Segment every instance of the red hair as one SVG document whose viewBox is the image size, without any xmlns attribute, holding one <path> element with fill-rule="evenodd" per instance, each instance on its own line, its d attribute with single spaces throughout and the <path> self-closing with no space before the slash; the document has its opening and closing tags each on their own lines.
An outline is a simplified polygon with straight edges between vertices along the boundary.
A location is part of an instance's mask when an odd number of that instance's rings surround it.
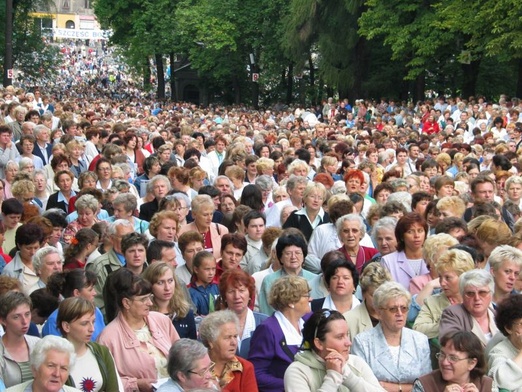
<svg viewBox="0 0 522 392">
<path fill-rule="evenodd" d="M 351 169 L 345 174 L 344 179 L 345 183 L 348 182 L 349 179 L 354 178 L 358 179 L 362 185 L 364 182 L 364 176 L 361 170 L 355 169 Z"/>
</svg>

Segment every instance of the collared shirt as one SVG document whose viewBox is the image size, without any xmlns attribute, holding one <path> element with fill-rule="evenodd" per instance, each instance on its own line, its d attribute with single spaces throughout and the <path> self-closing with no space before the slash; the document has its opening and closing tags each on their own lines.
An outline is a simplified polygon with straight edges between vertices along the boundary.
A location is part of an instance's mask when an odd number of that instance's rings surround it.
<svg viewBox="0 0 522 392">
<path fill-rule="evenodd" d="M 70 210 L 69 209 L 69 199 L 68 201 L 60 190 L 58 193 L 57 200 L 57 202 L 64 202 L 66 206 L 66 211 Z M 76 192 L 72 190 L 69 192 L 71 192 L 70 197 L 76 196 Z"/>
<path fill-rule="evenodd" d="M 295 328 L 288 319 L 284 316 L 282 312 L 276 311 L 274 315 L 278 322 L 282 330 L 286 340 L 287 345 L 301 345 L 303 340 L 302 336 Z M 299 320 L 299 330 L 303 330 L 302 329 L 304 325 L 304 321 L 301 317 Z"/>
<path fill-rule="evenodd" d="M 115 251 L 114 252 L 122 266 L 125 266 L 126 265 L 126 261 L 124 256 L 120 254 Z"/>
<path fill-rule="evenodd" d="M 44 157 L 44 165 L 48 164 L 49 162 L 49 158 L 47 150 L 47 143 L 43 146 L 45 147 L 40 146 L 37 142 L 38 148 L 39 148 L 41 152 L 43 157 Z"/>
<path fill-rule="evenodd" d="M 310 223 L 313 229 L 317 228 L 323 221 L 325 212 L 322 207 L 320 209 L 313 222 L 310 222 L 310 220 L 306 212 L 306 207 L 304 207 L 294 213 L 297 215 L 302 215 L 306 217 L 306 218 Z"/>
</svg>

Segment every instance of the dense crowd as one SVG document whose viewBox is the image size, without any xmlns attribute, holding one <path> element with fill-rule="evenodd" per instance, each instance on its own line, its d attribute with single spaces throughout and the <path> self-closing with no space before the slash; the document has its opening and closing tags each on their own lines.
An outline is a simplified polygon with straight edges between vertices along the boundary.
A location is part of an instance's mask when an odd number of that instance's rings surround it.
<svg viewBox="0 0 522 392">
<path fill-rule="evenodd" d="M 10 87 L 0 90 L 0 197 L 2 217 L 0 224 L 0 320 L 3 328 L 0 349 L 0 377 L 8 391 L 186 391 L 194 389 L 233 391 L 467 391 L 522 390 L 522 277 L 522 251 L 521 104 L 516 98 L 492 103 L 480 97 L 437 99 L 412 104 L 405 102 L 329 99 L 316 108 L 278 106 L 262 112 L 240 107 L 199 107 L 195 104 L 158 102 L 134 93 L 124 97 L 97 94 L 119 79 L 82 84 L 67 71 L 71 91 L 57 95 L 43 86 L 27 90 Z M 88 73 L 100 65 L 73 57 L 78 72 Z"/>
</svg>

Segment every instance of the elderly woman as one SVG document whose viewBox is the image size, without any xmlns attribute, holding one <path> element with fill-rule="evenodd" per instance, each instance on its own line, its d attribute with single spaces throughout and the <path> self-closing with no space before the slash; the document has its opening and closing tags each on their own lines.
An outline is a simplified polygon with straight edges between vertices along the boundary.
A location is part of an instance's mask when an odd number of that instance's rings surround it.
<svg viewBox="0 0 522 392">
<path fill-rule="evenodd" d="M 421 308 L 413 326 L 414 330 L 424 333 L 430 339 L 439 337 L 439 325 L 442 311 L 450 305 L 462 303 L 462 297 L 459 290 L 459 277 L 464 273 L 474 269 L 474 262 L 470 254 L 462 250 L 455 249 L 451 249 L 442 253 L 433 268 L 437 273 L 439 277 L 439 281 L 442 292 L 426 297 L 422 303 L 418 301 L 417 306 Z"/>
<path fill-rule="evenodd" d="M 306 280 L 297 276 L 284 276 L 276 281 L 273 285 L 270 292 L 270 305 L 277 311 L 256 328 L 252 337 L 249 356 L 249 360 L 253 363 L 255 369 L 257 382 L 260 391 L 284 391 L 283 377 L 286 370 L 293 361 L 295 355 L 298 351 L 303 339 L 301 333 L 304 323 L 302 317 L 310 311 L 310 289 Z"/>
<path fill-rule="evenodd" d="M 35 171 L 34 175 L 33 180 L 35 187 L 35 198 L 37 203 L 41 205 L 42 209 L 46 209 L 47 202 L 49 198 L 49 193 L 47 189 L 47 184 L 45 172 L 41 169 Z M 0 198 L 0 204 L 3 199 Z"/>
<path fill-rule="evenodd" d="M 379 253 L 374 256 L 373 261 L 380 261 L 382 257 L 388 254 L 395 252 L 397 247 L 397 241 L 395 235 L 395 228 L 397 224 L 397 219 L 394 217 L 384 217 L 380 219 L 373 225 L 371 234 L 372 240 L 376 247 Z"/>
<path fill-rule="evenodd" d="M 436 370 L 417 379 L 413 386 L 413 392 L 421 392 L 428 391 L 438 392 L 459 391 L 484 392 L 497 391 L 493 386 L 493 380 L 485 375 L 487 368 L 483 347 L 477 337 L 469 332 L 463 331 L 441 337 L 441 342 L 442 346 L 441 350 L 437 355 L 438 362 L 440 370 Z"/>
<path fill-rule="evenodd" d="M 221 237 L 229 232 L 225 226 L 217 223 L 212 223 L 212 218 L 216 207 L 212 199 L 209 195 L 198 195 L 193 199 L 191 204 L 192 210 L 192 214 L 194 218 L 194 222 L 182 226 L 179 232 L 180 235 L 188 231 L 196 231 L 202 235 L 204 240 L 205 249 L 213 254 L 216 259 L 220 258 L 221 250 Z"/>
<path fill-rule="evenodd" d="M 380 321 L 378 325 L 372 329 L 361 333 L 354 338 L 352 352 L 366 361 L 385 390 L 392 391 L 411 390 L 412 385 L 416 378 L 431 371 L 431 365 L 429 357 L 430 350 L 428 340 L 424 334 L 405 328 L 407 314 L 411 299 L 411 295 L 406 291 L 402 285 L 396 282 L 386 282 L 376 290 L 373 297 L 374 305 Z"/>
<path fill-rule="evenodd" d="M 70 372 L 70 379 L 72 386 L 78 386 L 81 390 L 112 391 L 119 391 L 123 390 L 123 386 L 117 372 L 113 358 L 107 347 L 91 341 L 91 338 L 94 332 L 96 308 L 91 301 L 78 297 L 70 297 L 61 302 L 58 309 L 57 324 L 60 331 L 63 337 L 73 344 L 77 360 L 75 367 Z M 90 389 L 94 383 L 95 389 Z"/>
<path fill-rule="evenodd" d="M 149 227 L 149 222 L 140 219 L 135 217 L 134 214 L 137 209 L 137 200 L 135 196 L 129 193 L 121 193 L 114 199 L 112 203 L 114 211 L 114 215 L 111 220 L 122 219 L 128 220 L 134 227 L 135 232 L 145 234 Z"/>
<path fill-rule="evenodd" d="M 373 303 L 373 295 L 376 289 L 386 282 L 391 281 L 391 277 L 388 271 L 378 263 L 370 263 L 364 268 L 360 277 L 359 283 L 361 290 L 363 302 L 351 310 L 343 314 L 347 321 L 349 321 L 350 335 L 352 339 L 360 333 L 369 330 L 377 325 L 379 321 L 379 317 Z"/>
<path fill-rule="evenodd" d="M 272 191 L 274 190 L 275 184 L 273 177 L 266 175 L 259 175 L 255 180 L 255 184 L 260 188 L 262 195 L 262 200 L 264 207 L 263 211 L 266 211 L 273 206 L 274 203 L 272 199 Z"/>
<path fill-rule="evenodd" d="M 82 392 L 78 389 L 64 385 L 75 365 L 76 356 L 73 345 L 65 339 L 57 336 L 47 336 L 36 343 L 30 360 L 27 365 L 31 373 L 31 379 L 34 374 L 34 379 L 12 387 L 5 390 L 11 392 L 53 392 L 57 391 L 70 392 Z"/>
<path fill-rule="evenodd" d="M 519 176 L 512 176 L 506 181 L 505 186 L 506 193 L 505 195 L 507 200 L 511 201 L 517 205 L 522 208 L 522 178 Z"/>
<path fill-rule="evenodd" d="M 212 375 L 218 379 L 219 385 L 222 391 L 241 392 L 257 391 L 257 384 L 252 363 L 235 355 L 237 348 L 237 339 L 239 331 L 239 321 L 235 313 L 229 310 L 224 310 L 212 313 L 205 317 L 200 326 L 199 332 L 202 343 L 208 348 L 208 354 L 211 360 L 214 364 L 211 368 Z"/>
<path fill-rule="evenodd" d="M 0 375 L 6 387 L 14 386 L 32 379 L 31 369 L 29 361 L 33 350 L 39 338 L 27 335 L 31 320 L 31 300 L 21 292 L 15 291 L 9 291 L 0 297 L 0 321 L 4 329 L 4 333 L 1 339 L 0 350 Z"/>
<path fill-rule="evenodd" d="M 27 157 L 24 157 L 20 159 L 18 163 L 19 167 L 19 172 L 21 173 L 25 173 L 31 175 L 33 174 L 35 170 L 35 166 L 34 162 L 31 158 Z"/>
<path fill-rule="evenodd" d="M 516 283 L 522 267 L 522 251 L 514 247 L 507 245 L 499 245 L 492 251 L 488 260 L 494 280 L 494 290 L 492 302 L 494 306 L 500 303 L 514 293 Z"/>
<path fill-rule="evenodd" d="M 206 388 L 211 389 L 216 387 L 214 378 L 212 374 L 212 368 L 213 364 L 208 354 L 207 348 L 201 343 L 195 340 L 183 338 L 173 344 L 169 352 L 168 364 L 167 367 L 170 379 L 159 387 L 158 392 L 177 392 L 201 388 Z"/>
<path fill-rule="evenodd" d="M 323 203 L 326 198 L 326 188 L 321 183 L 311 182 L 306 187 L 303 196 L 304 207 L 296 211 L 292 212 L 284 224 L 282 228 L 294 227 L 302 231 L 307 241 L 309 241 L 314 230 L 320 225 L 331 222 L 327 213 L 322 208 Z"/>
<path fill-rule="evenodd" d="M 146 268 L 142 275 L 152 286 L 153 302 L 152 310 L 159 312 L 166 315 L 170 318 L 180 337 L 193 339 L 197 339 L 195 318 L 194 313 L 191 307 L 192 305 L 185 288 L 181 285 L 176 275 L 172 266 L 164 262 L 156 261 Z"/>
<path fill-rule="evenodd" d="M 118 372 L 123 382 L 125 392 L 137 391 L 144 392 L 151 392 L 153 383 L 158 379 L 169 376 L 166 370 L 168 351 L 174 342 L 178 340 L 179 336 L 169 318 L 161 313 L 149 311 L 152 304 L 152 289 L 150 283 L 125 268 L 122 268 L 109 275 L 106 284 L 106 302 L 107 318 L 112 321 L 105 328 L 98 339 L 99 343 L 108 347 L 114 358 Z"/>
<path fill-rule="evenodd" d="M 499 388 L 506 390 L 512 390 L 514 386 L 518 386 L 522 385 L 522 364 L 520 360 L 522 356 L 522 295 L 518 294 L 506 298 L 497 308 L 497 313 L 495 318 L 496 324 L 499 329 L 505 337 L 502 341 L 493 347 L 489 353 L 489 374 L 495 381 Z"/>
<path fill-rule="evenodd" d="M 371 368 L 360 358 L 354 355 L 350 355 L 350 348 L 351 344 L 348 325 L 342 314 L 334 310 L 321 310 L 316 312 L 305 322 L 303 330 L 303 351 L 297 354 L 294 361 L 285 372 L 284 383 L 286 392 L 342 391 L 360 392 L 383 391 Z"/>
<path fill-rule="evenodd" d="M 325 298 L 314 299 L 311 304 L 312 311 L 324 309 L 336 310 L 342 313 L 344 313 L 356 307 L 360 303 L 354 294 L 358 284 L 358 274 L 353 263 L 343 258 L 339 258 L 330 262 L 325 269 L 324 274 L 324 280 L 328 289 L 329 293 Z"/>
<path fill-rule="evenodd" d="M 261 323 L 267 319 L 267 316 L 261 313 L 254 312 L 249 308 L 253 308 L 255 293 L 255 286 L 253 278 L 244 271 L 238 268 L 226 270 L 222 275 L 219 282 L 220 297 L 222 298 L 224 307 L 234 312 L 239 320 L 238 348 L 237 355 L 243 358 L 247 358 L 250 348 L 250 342 L 252 334 Z"/>
<path fill-rule="evenodd" d="M 162 200 L 166 197 L 168 193 L 171 189 L 171 185 L 168 177 L 161 175 L 157 175 L 151 179 L 147 185 L 147 192 L 151 192 L 154 198 L 150 201 L 142 204 L 140 208 L 139 218 L 146 221 L 150 222 L 153 216 L 159 209 L 159 205 Z"/>
<path fill-rule="evenodd" d="M 5 178 L 4 187 L 5 199 L 8 199 L 13 197 L 11 190 L 11 187 L 19 170 L 19 167 L 17 163 L 13 161 L 8 161 L 5 167 Z"/>
<path fill-rule="evenodd" d="M 59 191 L 50 195 L 47 204 L 46 209 L 58 208 L 62 210 L 67 214 L 69 211 L 69 204 L 71 197 L 75 196 L 76 192 L 72 189 L 74 177 L 73 173 L 68 170 L 63 170 L 56 173 L 54 177 L 54 181 L 59 190 Z"/>
<path fill-rule="evenodd" d="M 91 195 L 86 194 L 77 199 L 75 206 L 78 213 L 78 218 L 69 224 L 63 233 L 62 237 L 63 243 L 70 244 L 77 231 L 83 228 L 92 228 L 93 225 L 98 222 L 97 214 L 98 214 L 100 206 L 97 198 Z"/>
<path fill-rule="evenodd" d="M 392 276 L 393 280 L 402 284 L 407 289 L 409 288 L 410 280 L 415 277 L 429 273 L 422 255 L 422 248 L 428 232 L 428 227 L 426 222 L 418 213 L 412 212 L 405 215 L 399 220 L 395 229 L 395 234 L 397 241 L 397 251 L 387 255 L 382 258 L 381 262 L 389 271 Z"/>
<path fill-rule="evenodd" d="M 96 184 L 96 188 L 101 190 L 103 193 L 112 187 L 112 182 L 111 178 L 112 174 L 112 165 L 110 161 L 106 158 L 102 157 L 96 162 L 95 169 L 96 174 L 98 178 L 98 182 Z"/>
<path fill-rule="evenodd" d="M 16 198 L 21 204 L 28 203 L 35 205 L 41 208 L 41 206 L 38 202 L 34 200 L 35 192 L 36 188 L 34 182 L 28 179 L 23 178 L 16 181 L 13 185 L 11 189 L 14 198 Z"/>
<path fill-rule="evenodd" d="M 356 266 L 356 270 L 360 272 L 364 264 L 371 260 L 378 252 L 376 249 L 367 247 L 360 244 L 366 233 L 366 228 L 363 218 L 358 214 L 353 213 L 343 216 L 336 221 L 337 234 L 343 246 L 339 250 L 344 254 L 348 261 L 352 262 Z"/>
<path fill-rule="evenodd" d="M 33 265 L 34 271 L 39 278 L 38 282 L 34 285 L 26 289 L 26 293 L 29 294 L 38 289 L 46 287 L 49 277 L 54 273 L 62 271 L 63 259 L 59 251 L 55 247 L 49 246 L 44 246 L 37 251 L 33 257 Z"/>
<path fill-rule="evenodd" d="M 160 211 L 155 214 L 152 219 L 149 226 L 150 234 L 157 240 L 167 241 L 175 244 L 176 248 L 178 247 L 177 244 L 179 229 L 179 224 L 177 220 L 178 215 L 172 211 Z M 177 249 L 177 254 L 180 254 L 179 250 Z"/>
<path fill-rule="evenodd" d="M 471 270 L 462 274 L 459 279 L 459 289 L 462 300 L 461 304 L 452 305 L 443 310 L 439 325 L 439 336 L 443 336 L 449 333 L 453 333 L 459 331 L 471 331 L 479 338 L 484 347 L 498 331 L 494 321 L 494 314 L 491 308 L 492 295 L 494 288 L 494 283 L 492 275 L 488 272 L 484 270 Z"/>
</svg>

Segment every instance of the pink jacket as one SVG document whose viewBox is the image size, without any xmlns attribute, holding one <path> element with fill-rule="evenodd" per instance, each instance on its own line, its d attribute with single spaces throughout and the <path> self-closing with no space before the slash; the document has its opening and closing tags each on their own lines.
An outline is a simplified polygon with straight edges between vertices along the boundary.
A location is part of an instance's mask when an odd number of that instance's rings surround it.
<svg viewBox="0 0 522 392">
<path fill-rule="evenodd" d="M 221 258 L 221 238 L 224 234 L 228 234 L 229 230 L 223 225 L 212 222 L 210 226 L 210 233 L 213 249 L 213 254 L 216 260 Z M 192 231 L 196 231 L 197 233 L 197 228 L 194 222 L 182 226 L 179 232 L 178 236 L 185 232 Z"/>
<path fill-rule="evenodd" d="M 154 359 L 144 351 L 134 332 L 129 326 L 123 317 L 120 312 L 116 318 L 104 328 L 98 339 L 98 343 L 102 344 L 108 347 L 113 356 L 119 374 L 123 382 L 125 392 L 139 392 L 137 381 L 139 379 L 157 379 L 157 374 Z M 174 327 L 171 320 L 166 316 L 157 312 L 150 312 L 146 318 L 146 322 L 151 333 L 154 346 L 157 348 L 168 358 L 168 352 L 173 343 L 180 338 Z"/>
</svg>

